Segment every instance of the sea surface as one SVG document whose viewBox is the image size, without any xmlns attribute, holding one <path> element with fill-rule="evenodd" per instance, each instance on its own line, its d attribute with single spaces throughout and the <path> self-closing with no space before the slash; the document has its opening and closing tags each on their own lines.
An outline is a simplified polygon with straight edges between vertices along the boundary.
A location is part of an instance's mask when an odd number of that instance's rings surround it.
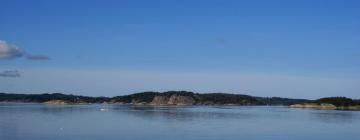
<svg viewBox="0 0 360 140">
<path fill-rule="evenodd" d="M 116 105 L 55 105 L 33 104 L 7 103 L 0 103 L 0 140 L 344 140 L 349 139 L 356 140 L 360 140 L 360 112 L 352 111 L 319 110 L 303 109 L 291 109 L 286 107 L 252 106 L 205 106 L 183 107 L 160 107 L 138 106 Z"/>
</svg>

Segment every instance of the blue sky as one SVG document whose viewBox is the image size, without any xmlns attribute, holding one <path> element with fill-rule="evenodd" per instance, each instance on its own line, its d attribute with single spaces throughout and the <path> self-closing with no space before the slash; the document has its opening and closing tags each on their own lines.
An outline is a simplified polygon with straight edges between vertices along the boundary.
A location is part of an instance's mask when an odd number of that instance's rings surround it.
<svg viewBox="0 0 360 140">
<path fill-rule="evenodd" d="M 0 51 L 0 89 L 4 92 L 33 93 L 56 92 L 98 96 L 112 96 L 144 91 L 189 90 L 197 92 L 226 92 L 264 96 L 275 96 L 305 98 L 316 98 L 326 96 L 344 96 L 360 98 L 360 8 L 360 1 L 348 0 L 250 0 L 246 1 L 238 0 L 185 0 L 148 1 L 128 0 L 115 1 L 85 0 L 34 0 L 30 1 L 0 0 L 0 38 L 3 47 L 3 59 Z"/>
</svg>

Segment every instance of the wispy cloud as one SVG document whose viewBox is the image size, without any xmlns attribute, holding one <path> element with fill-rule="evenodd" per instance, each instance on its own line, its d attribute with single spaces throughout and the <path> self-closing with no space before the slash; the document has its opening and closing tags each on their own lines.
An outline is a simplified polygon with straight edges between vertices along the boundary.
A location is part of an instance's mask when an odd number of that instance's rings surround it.
<svg viewBox="0 0 360 140">
<path fill-rule="evenodd" d="M 17 47 L 14 45 L 9 44 L 5 41 L 0 40 L 0 59 L 10 59 L 19 58 L 25 55 L 25 52 L 21 49 Z"/>
<path fill-rule="evenodd" d="M 20 77 L 21 76 L 19 72 L 16 70 L 5 70 L 7 71 L 0 72 L 0 77 Z"/>
<path fill-rule="evenodd" d="M 50 60 L 50 58 L 48 56 L 44 55 L 33 55 L 26 52 L 22 49 L 12 44 L 7 43 L 6 41 L 0 40 L 0 60 L 10 60 L 12 59 L 24 57 L 24 55 L 27 60 Z"/>
<path fill-rule="evenodd" d="M 228 40 L 227 40 L 223 38 L 218 38 L 214 41 L 217 43 L 221 45 L 227 45 L 228 44 Z"/>
<path fill-rule="evenodd" d="M 28 55 L 27 54 L 26 59 L 31 60 L 50 60 L 50 57 L 49 57 L 45 55 Z"/>
</svg>

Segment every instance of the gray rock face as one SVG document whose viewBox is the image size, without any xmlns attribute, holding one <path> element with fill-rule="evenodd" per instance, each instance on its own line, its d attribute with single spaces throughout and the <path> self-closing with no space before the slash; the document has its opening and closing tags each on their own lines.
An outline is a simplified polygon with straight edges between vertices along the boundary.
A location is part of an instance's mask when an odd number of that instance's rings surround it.
<svg viewBox="0 0 360 140">
<path fill-rule="evenodd" d="M 150 104 L 151 105 L 191 105 L 195 104 L 195 101 L 192 97 L 188 96 L 183 96 L 173 95 L 169 97 L 165 96 L 155 96 L 153 100 Z"/>
<path fill-rule="evenodd" d="M 155 96 L 150 104 L 151 105 L 167 105 L 169 100 L 169 98 L 165 96 Z"/>
<path fill-rule="evenodd" d="M 192 105 L 196 102 L 195 101 L 192 97 L 188 96 L 184 96 L 172 95 L 169 100 L 168 103 L 170 105 Z"/>
</svg>

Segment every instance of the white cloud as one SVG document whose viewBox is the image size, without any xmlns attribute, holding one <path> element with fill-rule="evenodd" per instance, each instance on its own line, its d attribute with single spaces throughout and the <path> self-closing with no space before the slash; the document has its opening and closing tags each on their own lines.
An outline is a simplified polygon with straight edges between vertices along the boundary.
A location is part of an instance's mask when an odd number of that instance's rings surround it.
<svg viewBox="0 0 360 140">
<path fill-rule="evenodd" d="M 18 58 L 24 56 L 24 54 L 25 54 L 23 50 L 13 45 L 7 43 L 6 41 L 0 40 L 0 59 L 11 59 Z"/>
<path fill-rule="evenodd" d="M 25 56 L 27 60 L 50 60 L 50 58 L 48 56 L 44 55 L 36 55 L 30 54 L 26 52 L 20 48 L 19 48 L 14 45 L 7 43 L 6 41 L 0 40 L 0 60 L 7 60 L 24 57 Z"/>
</svg>

